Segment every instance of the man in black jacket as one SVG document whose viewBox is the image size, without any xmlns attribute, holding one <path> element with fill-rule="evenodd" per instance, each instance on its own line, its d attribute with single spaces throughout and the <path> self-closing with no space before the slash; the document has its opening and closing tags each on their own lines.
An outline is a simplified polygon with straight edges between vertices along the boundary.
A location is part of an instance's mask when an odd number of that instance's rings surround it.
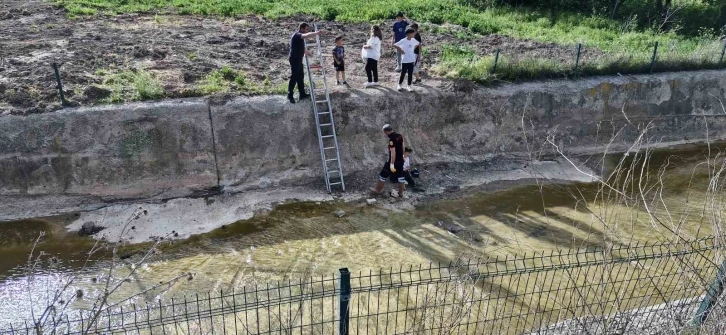
<svg viewBox="0 0 726 335">
<path fill-rule="evenodd" d="M 291 68 L 291 74 L 288 89 L 288 100 L 292 103 L 296 102 L 293 96 L 293 94 L 296 84 L 299 92 L 299 101 L 310 97 L 310 95 L 305 93 L 304 86 L 304 75 L 303 60 L 305 56 L 312 56 L 311 52 L 306 49 L 305 39 L 308 39 L 316 36 L 322 34 L 325 30 L 319 30 L 315 32 L 310 32 L 310 26 L 304 22 L 299 25 L 298 31 L 291 36 L 290 45 L 289 61 Z"/>
</svg>

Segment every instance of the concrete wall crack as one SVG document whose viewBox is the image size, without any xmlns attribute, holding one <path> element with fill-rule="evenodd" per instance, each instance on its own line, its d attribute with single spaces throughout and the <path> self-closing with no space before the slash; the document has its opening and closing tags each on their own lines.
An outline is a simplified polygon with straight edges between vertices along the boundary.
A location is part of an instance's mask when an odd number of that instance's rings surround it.
<svg viewBox="0 0 726 335">
<path fill-rule="evenodd" d="M 211 133 L 212 145 L 215 168 L 217 179 L 217 184 L 216 182 L 217 189 L 221 190 L 220 186 L 221 180 L 221 176 L 219 168 L 217 151 L 215 131 L 214 126 L 211 106 L 207 101 L 207 106 L 210 125 Z"/>
</svg>

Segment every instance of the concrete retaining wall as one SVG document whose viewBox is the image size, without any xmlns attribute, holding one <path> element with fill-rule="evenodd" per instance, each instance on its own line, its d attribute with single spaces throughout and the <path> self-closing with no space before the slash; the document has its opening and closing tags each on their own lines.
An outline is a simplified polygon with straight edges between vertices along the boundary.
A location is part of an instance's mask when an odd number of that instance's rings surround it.
<svg viewBox="0 0 726 335">
<path fill-rule="evenodd" d="M 11 116 L 0 118 L 0 196 L 4 199 L 28 195 L 90 195 L 108 200 L 132 198 L 178 197 L 216 188 L 218 180 L 225 189 L 241 191 L 247 189 L 322 182 L 322 170 L 310 103 L 288 104 L 283 97 L 236 98 L 222 105 L 211 105 L 201 100 L 191 100 L 67 110 L 55 113 L 21 117 Z M 545 141 L 548 136 L 568 152 L 595 152 L 610 144 L 611 149 L 622 150 L 639 135 L 639 127 L 652 127 L 646 140 L 663 144 L 705 140 L 707 123 L 711 139 L 726 139 L 726 112 L 720 101 L 726 101 L 724 89 L 726 78 L 719 70 L 642 76 L 607 78 L 512 85 L 489 89 L 454 86 L 450 91 L 421 87 L 414 93 L 400 93 L 381 88 L 334 95 L 333 102 L 345 174 L 370 174 L 372 178 L 383 159 L 385 140 L 379 127 L 388 122 L 403 133 L 421 161 L 428 163 L 481 161 L 494 155 L 525 155 L 529 152 L 551 153 L 553 148 Z"/>
<path fill-rule="evenodd" d="M 156 195 L 168 197 L 188 195 L 195 190 L 214 187 L 217 182 L 208 106 L 204 101 L 189 102 L 169 102 L 70 110 L 24 117 L 10 116 L 0 118 L 0 195 L 56 195 L 60 194 L 91 195 L 112 199 L 119 198 L 147 197 Z"/>
</svg>

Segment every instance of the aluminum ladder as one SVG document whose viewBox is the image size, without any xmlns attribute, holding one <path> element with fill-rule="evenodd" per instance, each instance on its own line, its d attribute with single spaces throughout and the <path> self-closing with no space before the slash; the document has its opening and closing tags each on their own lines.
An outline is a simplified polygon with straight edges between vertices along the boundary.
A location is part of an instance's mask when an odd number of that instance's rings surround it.
<svg viewBox="0 0 726 335">
<path fill-rule="evenodd" d="M 313 52 L 313 57 L 305 57 L 313 109 L 317 132 L 320 151 L 323 165 L 325 182 L 328 193 L 332 193 L 332 187 L 336 186 L 340 186 L 341 190 L 345 192 L 345 187 L 333 114 L 331 101 L 326 79 L 325 62 L 326 55 L 324 55 L 319 35 L 315 35 L 316 43 L 314 47 L 317 53 Z M 321 79 L 322 87 L 318 88 L 315 79 Z M 313 24 L 314 31 L 318 31 L 317 24 Z M 315 64 L 316 58 L 318 62 Z"/>
</svg>

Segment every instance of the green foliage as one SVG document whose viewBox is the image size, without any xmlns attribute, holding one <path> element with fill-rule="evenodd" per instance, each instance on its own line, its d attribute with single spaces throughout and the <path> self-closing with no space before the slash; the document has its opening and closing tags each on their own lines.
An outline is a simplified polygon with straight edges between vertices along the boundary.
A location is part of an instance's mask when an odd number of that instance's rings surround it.
<svg viewBox="0 0 726 335">
<path fill-rule="evenodd" d="M 115 103 L 130 101 L 136 101 L 158 99 L 165 96 L 165 91 L 163 87 L 151 73 L 141 70 L 135 71 L 129 70 L 118 73 L 109 73 L 103 70 L 99 70 L 95 73 L 104 77 L 103 84 L 112 90 L 109 100 Z"/>
<path fill-rule="evenodd" d="M 211 72 L 202 80 L 202 82 L 197 89 L 204 94 L 225 93 L 229 92 L 233 87 L 239 91 L 248 91 L 252 89 L 247 83 L 244 73 L 226 66 L 222 68 Z"/>
<path fill-rule="evenodd" d="M 620 20 L 610 19 L 606 5 L 596 5 L 601 2 L 612 5 L 612 0 L 593 0 L 588 2 L 597 9 L 580 12 L 562 11 L 567 8 L 578 9 L 582 2 L 571 0 L 557 0 L 559 12 L 553 12 L 544 2 L 524 1 L 530 7 L 518 7 L 494 6 L 495 0 L 402 0 L 396 1 L 372 0 L 361 6 L 360 0 L 325 0 L 291 1 L 273 0 L 264 1 L 248 0 L 73 0 L 55 0 L 58 4 L 68 9 L 71 15 L 91 15 L 101 11 L 129 12 L 174 11 L 185 14 L 232 16 L 246 14 L 260 14 L 272 19 L 300 14 L 316 15 L 324 19 L 348 22 L 369 22 L 391 19 L 398 10 L 403 10 L 410 17 L 418 20 L 437 24 L 447 22 L 467 27 L 474 33 L 483 34 L 498 33 L 521 39 L 531 39 L 541 42 L 571 45 L 581 43 L 607 51 L 620 47 L 635 49 L 651 46 L 658 40 L 661 44 L 675 42 L 682 50 L 693 50 L 703 34 L 705 28 L 710 28 L 708 37 L 720 32 L 719 20 L 711 10 L 712 5 L 704 5 L 701 0 L 687 0 L 689 5 L 680 10 L 698 18 L 701 25 L 687 38 L 672 31 L 665 34 L 657 34 L 652 25 L 642 25 L 642 20 L 653 16 L 653 13 L 640 15 L 640 11 L 628 12 L 625 7 L 621 7 L 617 12 L 627 16 L 617 16 Z M 621 1 L 621 6 L 635 6 L 640 3 L 652 5 L 652 1 Z M 684 27 L 688 26 L 682 17 L 678 22 Z"/>
<path fill-rule="evenodd" d="M 720 0 L 654 0 L 636 1 L 590 0 L 586 1 L 578 0 L 463 0 L 462 3 L 482 10 L 506 6 L 510 8 L 521 7 L 539 10 L 543 13 L 547 13 L 550 18 L 559 20 L 559 17 L 568 13 L 579 13 L 584 16 L 596 18 L 602 26 L 591 26 L 592 28 L 609 29 L 613 21 L 627 22 L 631 21 L 641 30 L 677 31 L 688 36 L 697 36 L 700 28 L 709 28 L 717 30 L 726 25 L 726 1 Z"/>
<path fill-rule="evenodd" d="M 220 70 L 215 70 L 207 75 L 202 81 L 202 83 L 198 86 L 198 90 L 203 94 L 226 93 L 230 90 L 229 82 L 225 79 Z"/>
</svg>

